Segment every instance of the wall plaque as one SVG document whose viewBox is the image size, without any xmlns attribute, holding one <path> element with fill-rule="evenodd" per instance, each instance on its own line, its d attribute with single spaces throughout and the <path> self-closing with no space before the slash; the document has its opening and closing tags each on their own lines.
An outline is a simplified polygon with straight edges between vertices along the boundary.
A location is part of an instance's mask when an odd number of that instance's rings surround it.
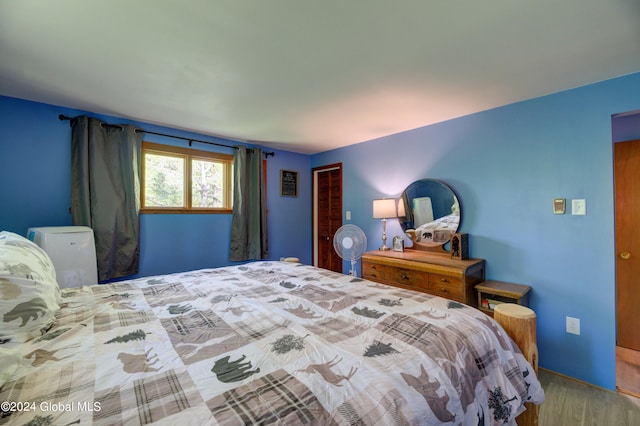
<svg viewBox="0 0 640 426">
<path fill-rule="evenodd" d="M 280 192 L 281 196 L 298 197 L 298 171 L 281 170 L 280 177 Z"/>
</svg>

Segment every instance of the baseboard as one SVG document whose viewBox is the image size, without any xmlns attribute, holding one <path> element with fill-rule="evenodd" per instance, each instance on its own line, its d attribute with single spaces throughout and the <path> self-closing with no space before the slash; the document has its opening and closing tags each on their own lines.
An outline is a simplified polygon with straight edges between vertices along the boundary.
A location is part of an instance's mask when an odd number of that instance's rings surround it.
<svg viewBox="0 0 640 426">
<path fill-rule="evenodd" d="M 555 375 L 567 380 L 596 389 L 604 391 L 611 393 L 617 393 L 616 391 L 595 385 L 591 383 L 557 372 L 539 366 L 539 370 L 543 370 L 547 373 Z"/>
<path fill-rule="evenodd" d="M 618 392 L 625 395 L 630 396 L 635 398 L 640 399 L 640 394 L 637 394 L 631 391 L 623 389 L 617 387 L 617 392 Z"/>
</svg>

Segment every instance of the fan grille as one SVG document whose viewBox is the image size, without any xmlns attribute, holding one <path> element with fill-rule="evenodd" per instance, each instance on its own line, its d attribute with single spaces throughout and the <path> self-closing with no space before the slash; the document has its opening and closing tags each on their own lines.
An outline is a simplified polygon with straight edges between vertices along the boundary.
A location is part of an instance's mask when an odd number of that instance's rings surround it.
<svg viewBox="0 0 640 426">
<path fill-rule="evenodd" d="M 360 258 L 365 251 L 367 243 L 366 236 L 362 230 L 362 229 L 355 225 L 349 224 L 340 227 L 335 233 L 333 241 L 334 248 L 339 256 L 343 259 L 352 261 Z"/>
</svg>

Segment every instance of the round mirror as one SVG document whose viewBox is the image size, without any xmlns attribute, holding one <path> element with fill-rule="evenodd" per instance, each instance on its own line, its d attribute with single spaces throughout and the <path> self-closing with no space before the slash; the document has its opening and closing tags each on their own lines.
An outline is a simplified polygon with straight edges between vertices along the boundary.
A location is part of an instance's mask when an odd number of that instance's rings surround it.
<svg viewBox="0 0 640 426">
<path fill-rule="evenodd" d="M 399 220 L 403 230 L 411 235 L 415 232 L 414 244 L 415 248 L 423 248 L 438 247 L 448 242 L 452 234 L 457 232 L 461 219 L 461 212 L 458 198 L 451 188 L 442 181 L 431 179 L 421 179 L 410 184 L 402 194 L 398 209 Z"/>
</svg>

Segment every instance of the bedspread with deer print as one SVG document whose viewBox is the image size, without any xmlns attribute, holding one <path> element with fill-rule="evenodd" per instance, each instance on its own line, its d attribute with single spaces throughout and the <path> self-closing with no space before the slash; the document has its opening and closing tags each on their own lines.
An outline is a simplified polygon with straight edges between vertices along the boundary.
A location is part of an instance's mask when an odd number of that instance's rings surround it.
<svg viewBox="0 0 640 426">
<path fill-rule="evenodd" d="M 485 425 L 512 424 L 526 402 L 541 403 L 545 396 L 533 370 L 500 325 L 476 309 L 422 293 L 387 286 L 301 264 L 282 262 L 256 262 L 248 264 L 149 277 L 103 285 L 64 289 L 54 325 L 44 334 L 17 347 L 0 346 L 0 361 L 19 363 L 14 375 L 1 378 L 0 399 L 31 404 L 38 409 L 0 412 L 0 424 L 189 424 L 232 425 L 256 424 L 363 425 L 380 424 L 425 425 Z"/>
</svg>

